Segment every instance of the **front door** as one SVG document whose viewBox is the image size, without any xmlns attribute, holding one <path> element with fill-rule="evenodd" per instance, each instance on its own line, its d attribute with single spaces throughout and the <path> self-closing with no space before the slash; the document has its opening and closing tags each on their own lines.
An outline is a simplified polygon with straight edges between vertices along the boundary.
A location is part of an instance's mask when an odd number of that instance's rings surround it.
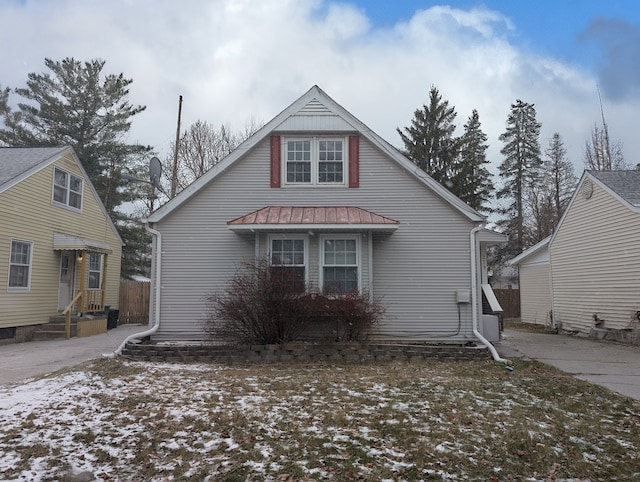
<svg viewBox="0 0 640 482">
<path fill-rule="evenodd" d="M 60 261 L 59 292 L 58 310 L 63 311 L 73 298 L 75 263 L 75 256 L 73 252 L 69 251 L 62 251 Z"/>
</svg>

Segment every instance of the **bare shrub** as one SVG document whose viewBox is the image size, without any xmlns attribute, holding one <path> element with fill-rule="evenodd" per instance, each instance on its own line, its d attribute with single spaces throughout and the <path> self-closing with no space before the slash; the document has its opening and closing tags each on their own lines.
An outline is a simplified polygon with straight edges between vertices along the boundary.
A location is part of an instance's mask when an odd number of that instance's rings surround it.
<svg viewBox="0 0 640 482">
<path fill-rule="evenodd" d="M 376 325 L 380 323 L 386 312 L 385 308 L 380 302 L 370 299 L 369 293 L 363 292 L 351 291 L 329 296 L 323 294 L 316 295 L 307 302 L 307 308 L 315 319 L 321 319 L 326 325 L 325 337 L 330 341 L 337 342 L 359 342 L 366 341 Z"/>
<path fill-rule="evenodd" d="M 214 293 L 207 297 L 208 312 L 204 324 L 205 330 L 215 339 L 244 344 L 276 344 L 295 341 L 304 330 L 307 314 L 300 292 L 300 281 L 296 273 L 270 266 L 267 260 L 262 259 L 244 263 L 236 274 L 230 281 L 228 288 L 222 293 Z"/>
</svg>

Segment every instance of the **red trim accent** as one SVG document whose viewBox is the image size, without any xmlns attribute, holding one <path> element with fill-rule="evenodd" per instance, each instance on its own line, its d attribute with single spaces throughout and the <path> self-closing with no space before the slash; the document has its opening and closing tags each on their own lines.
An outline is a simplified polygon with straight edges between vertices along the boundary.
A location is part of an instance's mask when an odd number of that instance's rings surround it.
<svg viewBox="0 0 640 482">
<path fill-rule="evenodd" d="M 280 136 L 271 136 L 270 141 L 270 184 L 272 188 L 279 188 L 281 185 L 281 140 Z"/>
<path fill-rule="evenodd" d="M 359 136 L 349 136 L 349 188 L 359 188 Z"/>
</svg>

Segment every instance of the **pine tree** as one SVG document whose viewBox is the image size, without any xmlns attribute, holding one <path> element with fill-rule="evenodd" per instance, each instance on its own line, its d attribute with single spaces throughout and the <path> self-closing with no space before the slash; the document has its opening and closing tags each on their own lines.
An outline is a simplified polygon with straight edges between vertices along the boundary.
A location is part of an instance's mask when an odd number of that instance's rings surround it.
<svg viewBox="0 0 640 482">
<path fill-rule="evenodd" d="M 491 208 L 486 205 L 490 201 L 494 188 L 490 173 L 484 166 L 489 163 L 486 157 L 487 143 L 487 135 L 482 131 L 478 113 L 475 108 L 464 127 L 464 133 L 460 139 L 459 145 L 460 149 L 459 160 L 453 180 L 454 186 L 453 191 L 467 204 L 478 211 L 491 212 Z"/>
<path fill-rule="evenodd" d="M 449 101 L 443 101 L 437 88 L 432 85 L 429 96 L 429 105 L 424 105 L 422 109 L 416 109 L 410 126 L 403 129 L 396 128 L 405 146 L 405 155 L 420 168 L 428 174 L 435 180 L 451 190 L 453 186 L 452 179 L 454 173 L 456 158 L 458 150 L 458 141 L 453 135 L 456 127 L 453 123 L 457 115 L 454 107 L 449 107 Z"/>
<path fill-rule="evenodd" d="M 557 226 L 575 187 L 577 181 L 573 169 L 572 163 L 566 159 L 566 152 L 560 133 L 554 133 L 550 139 L 546 149 L 543 164 L 539 167 L 536 182 L 531 185 L 527 193 L 528 218 L 525 245 L 533 245 L 552 234 Z"/>
<path fill-rule="evenodd" d="M 139 145 L 126 144 L 123 140 L 131 125 L 131 118 L 144 110 L 144 106 L 134 106 L 127 99 L 132 81 L 119 74 L 103 75 L 102 71 L 105 64 L 103 60 L 92 60 L 84 63 L 68 57 L 62 61 L 45 60 L 45 65 L 51 73 L 28 73 L 27 87 L 17 88 L 13 91 L 26 101 L 18 103 L 18 111 L 13 112 L 8 109 L 2 115 L 4 126 L 0 131 L 0 143 L 14 147 L 40 147 L 70 145 L 77 154 L 108 212 L 112 213 L 117 206 L 126 199 L 118 188 L 120 173 L 132 156 L 148 153 L 152 148 Z"/>
<path fill-rule="evenodd" d="M 124 277 L 141 272 L 140 260 L 150 249 L 148 234 L 132 217 L 115 209 L 123 202 L 141 198 L 147 187 L 138 183 L 122 183 L 119 176 L 123 170 L 131 171 L 131 166 L 146 164 L 151 147 L 125 143 L 124 138 L 131 126 L 131 118 L 144 110 L 144 106 L 133 106 L 127 99 L 131 82 L 122 75 L 103 75 L 104 60 L 92 60 L 84 63 L 68 57 L 62 61 L 44 60 L 49 73 L 28 73 L 27 87 L 13 89 L 24 101 L 18 103 L 18 110 L 12 111 L 8 105 L 9 89 L 0 90 L 0 113 L 4 126 L 0 131 L 0 145 L 15 147 L 31 147 L 72 146 L 125 243 L 123 250 L 122 273 Z"/>
<path fill-rule="evenodd" d="M 553 216 L 554 220 L 554 228 L 557 226 L 569 200 L 572 195 L 577 183 L 577 179 L 574 172 L 573 164 L 566 157 L 566 150 L 561 136 L 556 131 L 551 138 L 545 153 L 546 158 L 543 165 L 545 170 L 548 174 L 552 187 L 553 204 L 554 208 Z"/>
<path fill-rule="evenodd" d="M 538 169 L 542 163 L 539 140 L 541 125 L 536 119 L 536 111 L 534 105 L 518 100 L 512 106 L 507 121 L 507 129 L 499 138 L 505 144 L 500 153 L 506 157 L 499 167 L 500 175 L 503 180 L 503 187 L 497 193 L 497 198 L 506 200 L 510 203 L 500 211 L 508 217 L 501 221 L 502 225 L 506 227 L 509 235 L 508 255 L 514 255 L 519 253 L 526 247 L 525 236 L 525 203 L 526 197 L 538 174 Z"/>
<path fill-rule="evenodd" d="M 10 92 L 9 88 L 2 89 L 1 85 L 0 87 L 0 116 L 3 116 L 9 112 L 8 101 L 8 97 Z"/>
</svg>

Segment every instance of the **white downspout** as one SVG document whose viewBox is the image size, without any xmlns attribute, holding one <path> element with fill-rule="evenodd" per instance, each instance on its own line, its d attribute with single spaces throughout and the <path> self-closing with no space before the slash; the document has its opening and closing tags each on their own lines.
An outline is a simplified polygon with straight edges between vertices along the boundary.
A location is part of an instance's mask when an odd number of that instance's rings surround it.
<svg viewBox="0 0 640 482">
<path fill-rule="evenodd" d="M 471 289 L 472 303 L 472 323 L 473 333 L 480 341 L 484 345 L 489 349 L 494 360 L 503 363 L 510 363 L 509 360 L 501 358 L 495 348 L 478 330 L 478 289 L 477 278 L 476 239 L 476 234 L 484 227 L 480 225 L 472 229 L 470 233 L 471 263 L 472 291 Z"/>
<path fill-rule="evenodd" d="M 161 239 L 161 233 L 153 228 L 150 228 L 148 223 L 145 223 L 145 229 L 150 233 L 156 237 L 156 253 L 155 276 L 155 287 L 154 302 L 155 306 L 154 311 L 154 323 L 151 328 L 142 332 L 133 334 L 127 337 L 117 349 L 111 354 L 105 355 L 103 356 L 111 357 L 121 355 L 122 351 L 128 342 L 134 339 L 142 338 L 150 335 L 156 332 L 160 326 L 160 297 L 161 275 L 162 244 Z"/>
</svg>

